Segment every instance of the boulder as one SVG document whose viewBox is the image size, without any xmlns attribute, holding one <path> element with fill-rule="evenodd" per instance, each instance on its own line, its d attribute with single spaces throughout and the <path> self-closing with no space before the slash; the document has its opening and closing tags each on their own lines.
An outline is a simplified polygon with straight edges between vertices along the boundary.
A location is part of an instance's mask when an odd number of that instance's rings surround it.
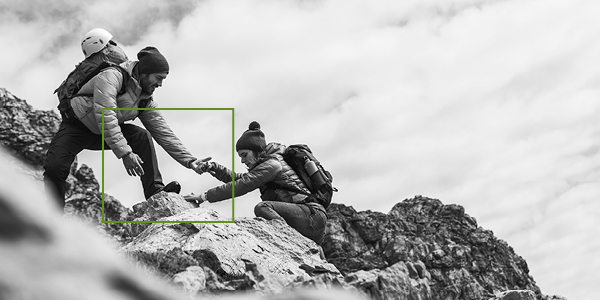
<svg viewBox="0 0 600 300">
<path fill-rule="evenodd" d="M 59 115 L 52 111 L 34 110 L 26 101 L 15 96 L 3 88 L 0 88 L 0 145 L 4 146 L 7 151 L 35 169 L 39 169 L 44 164 L 46 152 L 49 146 L 51 139 L 58 130 L 61 120 Z"/>
<path fill-rule="evenodd" d="M 343 278 L 338 270 L 320 256 L 320 247 L 310 239 L 306 238 L 282 221 L 276 220 L 268 221 L 261 218 L 239 218 L 233 222 L 222 217 L 207 204 L 203 204 L 199 207 L 185 210 L 172 216 L 160 218 L 159 221 L 172 223 L 151 223 L 128 244 L 122 247 L 121 252 L 159 270 L 167 277 L 180 282 L 182 276 L 190 277 L 189 268 L 194 266 L 208 268 L 218 276 L 225 285 L 235 285 L 237 289 L 257 290 L 262 294 L 272 294 L 279 293 L 289 288 L 303 286 L 299 282 L 313 280 L 311 285 L 334 286 L 333 282 L 337 281 L 339 286 L 343 285 Z M 169 211 L 177 211 L 182 205 L 182 197 L 175 194 L 158 196 L 163 209 L 160 214 Z M 154 215 L 156 211 L 152 205 L 147 205 L 147 210 L 143 215 Z M 330 276 L 329 280 L 323 281 L 323 274 Z M 224 223 L 198 223 L 219 221 Z M 318 281 L 311 278 L 321 276 Z"/>
<path fill-rule="evenodd" d="M 425 280 L 430 289 L 416 288 L 410 293 L 425 298 L 429 295 L 436 299 L 480 299 L 491 296 L 497 293 L 512 290 L 532 290 L 539 299 L 543 296 L 529 273 L 526 261 L 515 253 L 507 243 L 495 237 L 492 232 L 479 227 L 475 219 L 466 214 L 463 207 L 454 204 L 444 205 L 440 200 L 418 196 L 398 203 L 387 214 L 369 211 L 357 212 L 351 207 L 334 203 L 328 208 L 329 220 L 326 237 L 322 245 L 328 261 L 332 263 L 346 276 L 360 271 L 372 272 L 371 276 L 378 278 L 391 267 L 405 266 L 409 278 Z M 366 283 L 361 287 L 376 299 L 393 299 L 395 294 L 382 287 L 381 293 L 371 291 Z M 393 272 L 399 281 L 405 280 L 401 272 Z"/>
</svg>

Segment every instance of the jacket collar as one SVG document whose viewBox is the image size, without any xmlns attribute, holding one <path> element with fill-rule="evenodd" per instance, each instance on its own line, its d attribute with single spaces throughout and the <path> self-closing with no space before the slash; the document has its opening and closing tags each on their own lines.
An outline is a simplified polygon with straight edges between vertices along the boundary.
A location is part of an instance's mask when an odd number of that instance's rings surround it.
<svg viewBox="0 0 600 300">
<path fill-rule="evenodd" d="M 136 65 L 137 65 L 138 61 L 130 61 L 128 60 L 124 62 L 119 65 L 123 68 L 133 77 L 133 70 Z M 137 82 L 137 77 L 136 80 Z"/>
</svg>

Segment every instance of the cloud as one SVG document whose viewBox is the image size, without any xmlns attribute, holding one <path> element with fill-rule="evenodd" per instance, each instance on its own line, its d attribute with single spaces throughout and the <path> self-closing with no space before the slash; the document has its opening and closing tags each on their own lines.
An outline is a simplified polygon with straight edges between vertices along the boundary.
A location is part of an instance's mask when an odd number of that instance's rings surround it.
<svg viewBox="0 0 600 300">
<path fill-rule="evenodd" d="M 25 26 L 42 24 L 50 35 L 54 37 L 62 37 L 65 43 L 60 43 L 54 46 L 61 48 L 71 46 L 67 42 L 80 40 L 83 34 L 92 28 L 99 27 L 109 30 L 118 40 L 126 45 L 133 44 L 140 40 L 155 23 L 167 22 L 176 27 L 188 14 L 194 10 L 201 1 L 186 0 L 170 1 L 117 1 L 113 0 L 99 1 L 87 1 L 65 0 L 54 1 L 26 0 L 25 1 L 13 2 L 1 6 L 0 14 L 3 18 L 5 23 L 14 22 Z"/>
</svg>

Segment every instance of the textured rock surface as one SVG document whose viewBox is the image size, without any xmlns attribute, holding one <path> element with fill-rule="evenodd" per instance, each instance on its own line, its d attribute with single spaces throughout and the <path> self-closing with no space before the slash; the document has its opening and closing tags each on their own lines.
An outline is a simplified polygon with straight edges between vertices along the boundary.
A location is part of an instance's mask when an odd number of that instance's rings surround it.
<svg viewBox="0 0 600 300">
<path fill-rule="evenodd" d="M 135 204 L 132 208 L 132 212 L 123 220 L 141 222 L 150 221 L 156 221 L 160 219 L 187 211 L 195 207 L 190 203 L 185 201 L 180 194 L 161 192 L 154 195 L 145 201 Z M 150 223 L 132 223 L 130 235 L 134 237 L 138 235 L 148 227 L 150 226 Z"/>
<path fill-rule="evenodd" d="M 531 291 L 527 290 L 514 290 L 510 291 L 504 292 L 498 294 L 495 299 L 502 300 L 534 300 L 536 299 L 536 295 Z"/>
<path fill-rule="evenodd" d="M 131 232 L 130 224 L 114 223 L 107 223 L 103 222 L 102 197 L 99 184 L 94 175 L 93 170 L 84 164 L 78 170 L 76 161 L 71 169 L 71 173 L 67 181 L 67 201 L 64 208 L 65 216 L 79 218 L 96 227 L 102 233 L 107 236 L 120 242 L 124 242 L 131 239 Z M 104 221 L 125 221 L 131 212 L 116 199 L 108 194 L 104 194 Z"/>
<path fill-rule="evenodd" d="M 399 262 L 382 270 L 374 269 L 367 271 L 362 270 L 345 275 L 346 282 L 356 287 L 367 294 L 373 299 L 412 299 L 417 300 L 436 299 L 432 293 L 429 284 L 428 273 L 416 273 L 414 270 L 414 264 Z"/>
<path fill-rule="evenodd" d="M 499 292 L 510 290 L 532 290 L 540 300 L 542 295 L 533 278 L 529 276 L 527 264 L 523 258 L 515 254 L 512 248 L 503 241 L 496 238 L 491 231 L 478 227 L 475 219 L 466 214 L 460 205 L 444 205 L 441 201 L 418 196 L 396 204 L 388 214 L 368 211 L 356 212 L 353 208 L 334 203 L 329 209 L 330 221 L 328 225 L 328 233 L 323 246 L 325 254 L 331 263 L 335 264 L 342 273 L 351 274 L 361 270 L 379 274 L 400 263 L 406 266 L 413 278 L 427 279 L 434 299 L 475 299 L 490 298 Z M 421 289 L 416 293 L 425 299 L 429 292 L 425 289 Z M 377 299 L 386 299 L 383 295 Z"/>
<path fill-rule="evenodd" d="M 58 129 L 60 121 L 60 117 L 54 111 L 47 111 L 35 110 L 23 100 L 16 97 L 4 89 L 0 87 L 0 145 L 4 146 L 11 154 L 21 159 L 34 167 L 38 167 L 43 165 L 46 151 L 54 134 Z"/>
<path fill-rule="evenodd" d="M 286 289 L 302 285 L 306 280 L 313 280 L 312 284 L 325 286 L 337 280 L 338 285 L 343 285 L 343 278 L 337 269 L 320 257 L 318 246 L 281 221 L 267 221 L 261 218 L 253 219 L 241 218 L 232 223 L 152 223 L 129 243 L 123 247 L 122 251 L 149 266 L 154 267 L 166 277 L 182 284 L 187 290 L 195 291 L 198 285 L 191 283 L 207 281 L 203 278 L 218 276 L 218 280 L 208 287 L 207 292 L 238 289 L 256 290 L 263 294 L 279 293 Z M 194 209 L 187 209 L 172 216 L 160 218 L 159 221 L 226 221 L 206 204 Z M 176 211 L 187 204 L 180 195 L 163 193 L 155 196 L 154 201 L 164 207 L 157 213 L 160 215 L 170 211 Z M 144 205 L 147 209 L 145 215 L 155 216 L 157 212 L 152 205 Z M 310 279 L 323 274 L 334 275 L 328 279 Z M 199 268 L 191 269 L 193 266 L 210 270 L 209 274 L 199 274 Z"/>
<path fill-rule="evenodd" d="M 42 180 L 43 165 L 45 160 L 45 155 L 52 138 L 58 129 L 61 121 L 60 116 L 53 111 L 34 110 L 26 101 L 15 96 L 0 87 L 0 143 L 10 155 L 4 158 L 12 162 L 18 172 L 29 176 L 37 180 Z M 127 225 L 102 223 L 102 196 L 98 182 L 92 170 L 84 164 L 79 167 L 76 159 L 71 168 L 67 183 L 65 212 L 66 216 L 83 216 L 87 222 L 95 225 L 103 233 L 112 238 L 119 240 L 126 239 L 130 233 Z M 105 195 L 104 211 L 106 220 L 111 221 L 125 220 L 129 212 L 120 202 L 109 195 Z"/>
</svg>

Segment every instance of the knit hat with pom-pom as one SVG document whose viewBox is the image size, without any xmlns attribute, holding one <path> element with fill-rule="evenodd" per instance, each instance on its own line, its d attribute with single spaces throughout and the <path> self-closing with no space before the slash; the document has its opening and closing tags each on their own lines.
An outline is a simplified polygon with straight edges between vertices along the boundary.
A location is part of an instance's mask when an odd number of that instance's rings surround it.
<svg viewBox="0 0 600 300">
<path fill-rule="evenodd" d="M 245 131 L 242 135 L 238 140 L 236 144 L 236 151 L 243 150 L 251 150 L 255 151 L 260 152 L 264 150 L 266 146 L 266 142 L 264 133 L 260 129 L 260 125 L 258 122 L 254 121 L 249 124 L 249 129 Z"/>
</svg>

